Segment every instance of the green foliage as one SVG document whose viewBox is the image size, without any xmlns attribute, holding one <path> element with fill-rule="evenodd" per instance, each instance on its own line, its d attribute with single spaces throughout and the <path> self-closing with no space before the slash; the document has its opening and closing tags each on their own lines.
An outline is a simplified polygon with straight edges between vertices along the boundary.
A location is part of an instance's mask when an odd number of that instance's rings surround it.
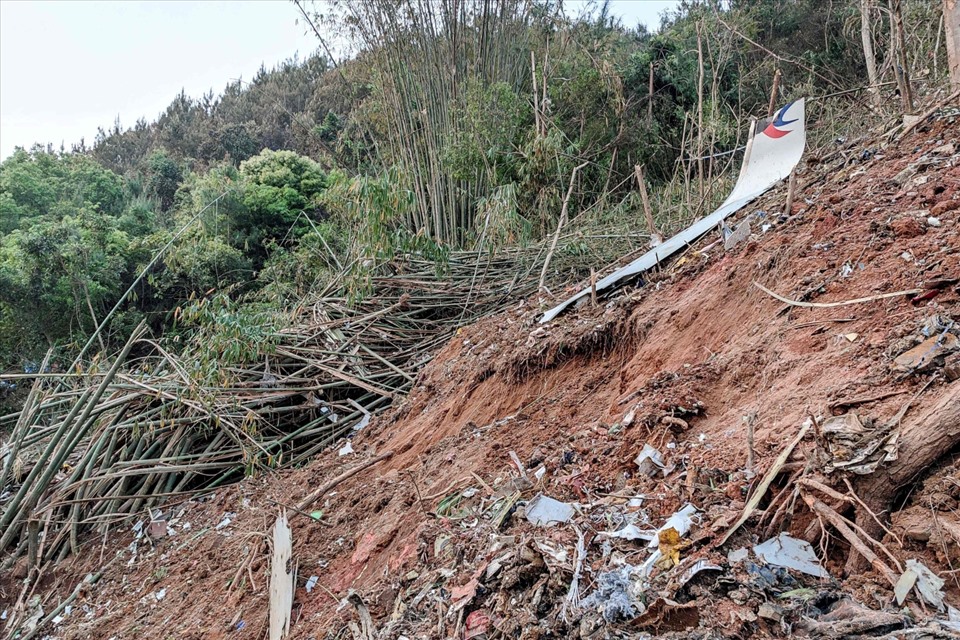
<svg viewBox="0 0 960 640">
<path fill-rule="evenodd" d="M 58 220 L 48 219 L 5 235 L 0 243 L 0 301 L 16 324 L 23 327 L 33 327 L 51 343 L 62 337 L 81 331 L 90 331 L 95 324 L 94 318 L 102 314 L 106 305 L 118 295 L 128 268 L 129 256 L 129 238 L 117 228 L 116 220 L 104 217 L 91 210 L 80 210 L 73 216 L 65 216 Z"/>
<path fill-rule="evenodd" d="M 173 205 L 176 192 L 183 180 L 183 173 L 179 165 L 162 150 L 157 150 L 150 157 L 148 161 L 148 188 L 151 195 L 157 199 L 161 211 L 168 211 Z"/>
<path fill-rule="evenodd" d="M 122 179 L 87 156 L 71 154 L 59 155 L 37 147 L 30 152 L 19 149 L 0 165 L 0 231 L 7 233 L 30 225 L 44 215 L 57 220 L 82 208 L 92 209 L 111 217 L 122 212 L 125 202 L 125 196 Z"/>
<path fill-rule="evenodd" d="M 249 364 L 256 361 L 260 353 L 271 353 L 278 341 L 277 334 L 285 326 L 288 316 L 269 304 L 240 303 L 231 296 L 229 290 L 210 297 L 204 297 L 191 300 L 178 310 L 179 329 L 188 330 L 188 335 L 182 344 L 182 362 L 188 363 L 189 372 L 194 380 L 206 385 L 226 385 L 231 377 L 229 367 Z"/>
<path fill-rule="evenodd" d="M 235 219 L 235 232 L 239 234 L 246 248 L 252 251 L 266 250 L 266 243 L 298 238 L 309 229 L 309 219 L 319 219 L 320 212 L 318 197 L 326 186 L 326 176 L 317 163 L 292 151 L 278 151 L 264 150 L 261 154 L 243 162 L 239 170 L 244 180 L 243 204 L 246 210 Z"/>
</svg>

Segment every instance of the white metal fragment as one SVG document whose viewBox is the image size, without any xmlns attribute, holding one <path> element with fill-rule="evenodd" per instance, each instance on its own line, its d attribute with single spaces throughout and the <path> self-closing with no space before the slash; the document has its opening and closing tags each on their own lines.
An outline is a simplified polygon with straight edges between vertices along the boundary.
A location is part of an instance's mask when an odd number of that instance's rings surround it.
<svg viewBox="0 0 960 640">
<path fill-rule="evenodd" d="M 916 583 L 918 577 L 916 572 L 908 568 L 903 573 L 898 580 L 894 588 L 895 597 L 898 605 L 902 605 L 910 591 L 911 591 Z"/>
<path fill-rule="evenodd" d="M 942 587 L 946 584 L 944 580 L 935 574 L 928 568 L 917 560 L 911 559 L 907 559 L 906 564 L 907 570 L 913 572 L 917 575 L 916 586 L 917 590 L 926 602 L 936 607 L 940 611 L 944 610 L 943 594 Z"/>
<path fill-rule="evenodd" d="M 722 222 L 726 217 L 742 208 L 788 176 L 799 162 L 805 147 L 805 113 L 804 100 L 800 99 L 781 108 L 772 119 L 755 122 L 751 127 L 740 173 L 735 187 L 724 203 L 715 211 L 641 256 L 632 262 L 598 281 L 595 288 L 598 292 L 611 286 L 624 278 L 642 273 L 691 244 Z M 594 287 L 588 287 L 546 312 L 540 319 L 540 323 L 549 322 L 572 304 L 590 295 Z"/>
<path fill-rule="evenodd" d="M 733 563 L 737 563 L 747 559 L 749 555 L 749 550 L 746 548 L 740 548 L 729 551 L 727 555 L 728 562 Z"/>
<path fill-rule="evenodd" d="M 829 575 L 821 565 L 812 547 L 808 542 L 794 538 L 782 531 L 779 535 L 753 547 L 754 552 L 760 560 L 768 564 L 795 570 L 818 577 L 828 577 Z"/>
<path fill-rule="evenodd" d="M 655 475 L 659 472 L 666 475 L 666 466 L 661 452 L 649 444 L 645 444 L 643 448 L 634 461 L 637 465 L 640 473 L 651 477 Z"/>
<path fill-rule="evenodd" d="M 269 626 L 269 640 L 281 640 L 289 631 L 292 604 L 293 600 L 295 574 L 287 569 L 292 555 L 292 535 L 285 514 L 281 514 L 276 520 L 273 532 L 273 555 L 271 568 Z"/>
<path fill-rule="evenodd" d="M 674 528 L 681 537 L 686 535 L 691 529 L 694 522 L 694 516 L 698 510 L 694 505 L 688 503 L 668 518 L 666 522 L 654 532 L 654 534 L 648 545 L 649 549 L 658 547 L 659 541 L 659 533 L 670 528 Z"/>
<path fill-rule="evenodd" d="M 570 521 L 575 513 L 575 509 L 571 504 L 558 501 L 542 494 L 537 494 L 528 504 L 526 508 L 526 516 L 528 521 L 537 526 L 551 526 L 558 523 L 565 523 Z"/>
</svg>

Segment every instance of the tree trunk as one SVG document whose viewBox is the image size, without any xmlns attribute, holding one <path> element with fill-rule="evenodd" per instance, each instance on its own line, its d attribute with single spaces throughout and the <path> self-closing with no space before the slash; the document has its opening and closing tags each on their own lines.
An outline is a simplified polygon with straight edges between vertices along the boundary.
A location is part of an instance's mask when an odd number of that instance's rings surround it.
<svg viewBox="0 0 960 640">
<path fill-rule="evenodd" d="M 890 10 L 891 32 L 895 50 L 894 63 L 898 85 L 900 91 L 903 110 L 904 114 L 913 113 L 913 99 L 909 73 L 909 66 L 906 51 L 905 35 L 902 15 L 901 0 L 890 0 Z"/>
<path fill-rule="evenodd" d="M 956 0 L 944 0 L 944 22 L 950 82 L 954 90 L 960 88 L 960 3 Z"/>
<path fill-rule="evenodd" d="M 854 486 L 859 496 L 876 513 L 889 512 L 893 501 L 898 493 L 920 478 L 939 459 L 960 445 L 960 381 L 949 384 L 940 399 L 910 420 L 904 422 L 901 429 L 898 461 L 878 469 L 872 475 L 858 476 Z M 863 510 L 858 510 L 856 520 L 858 525 L 873 535 L 883 535 L 872 517 Z"/>
<path fill-rule="evenodd" d="M 870 16 L 873 5 L 873 0 L 861 0 L 860 4 L 861 24 L 861 34 L 863 50 L 867 71 L 870 88 L 869 89 L 874 105 L 879 106 L 880 102 L 880 97 L 878 83 L 878 75 L 873 44 L 870 20 Z M 945 0 L 946 3 L 951 0 Z"/>
</svg>

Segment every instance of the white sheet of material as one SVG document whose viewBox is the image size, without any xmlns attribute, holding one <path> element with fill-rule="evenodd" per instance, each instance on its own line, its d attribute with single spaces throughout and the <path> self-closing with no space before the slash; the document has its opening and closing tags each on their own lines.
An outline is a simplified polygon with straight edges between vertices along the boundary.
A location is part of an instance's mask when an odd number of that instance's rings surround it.
<svg viewBox="0 0 960 640">
<path fill-rule="evenodd" d="M 787 177 L 799 162 L 805 147 L 805 120 L 804 99 L 800 99 L 779 109 L 772 119 L 758 121 L 753 124 L 746 147 L 742 167 L 735 187 L 723 204 L 715 211 L 641 256 L 637 259 L 600 280 L 596 283 L 596 291 L 602 291 L 624 278 L 644 272 L 670 256 L 694 242 L 721 222 L 729 215 L 737 211 Z M 588 287 L 544 314 L 539 323 L 546 323 L 554 318 L 570 305 L 590 294 L 592 289 Z"/>
</svg>

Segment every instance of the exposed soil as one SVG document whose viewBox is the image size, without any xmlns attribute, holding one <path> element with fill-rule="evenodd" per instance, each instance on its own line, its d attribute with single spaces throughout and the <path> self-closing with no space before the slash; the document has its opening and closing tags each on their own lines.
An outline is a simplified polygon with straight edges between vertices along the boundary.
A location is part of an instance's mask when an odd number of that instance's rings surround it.
<svg viewBox="0 0 960 640">
<path fill-rule="evenodd" d="M 751 637 L 822 636 L 847 624 L 851 635 L 881 633 L 925 623 L 936 611 L 913 594 L 898 608 L 890 584 L 873 567 L 851 558 L 850 545 L 834 528 L 819 523 L 795 492 L 801 473 L 846 494 L 845 476 L 865 496 L 883 527 L 870 527 L 899 564 L 915 558 L 944 579 L 945 602 L 960 609 L 960 450 L 940 449 L 931 465 L 908 472 L 914 445 L 904 439 L 898 460 L 883 462 L 876 478 L 900 477 L 900 486 L 872 487 L 871 476 L 820 473 L 826 444 L 815 425 L 852 410 L 869 424 L 884 425 L 911 403 L 896 427 L 907 437 L 937 410 L 948 417 L 960 402 L 960 383 L 946 375 L 957 353 L 938 358 L 923 370 L 898 371 L 893 360 L 921 342 L 931 317 L 960 322 L 960 258 L 960 145 L 957 122 L 948 117 L 888 148 L 849 146 L 803 170 L 793 211 L 782 217 L 782 187 L 741 213 L 755 217 L 753 237 L 734 251 L 693 249 L 642 287 L 630 288 L 596 307 L 582 306 L 541 327 L 536 320 L 545 303 L 528 299 L 500 315 L 463 329 L 431 362 L 406 402 L 353 438 L 353 454 L 338 456 L 339 443 L 306 468 L 251 480 L 164 510 L 168 533 L 152 542 L 123 523 L 103 539 L 84 539 L 81 553 L 46 573 L 36 590 L 47 613 L 87 575 L 108 564 L 99 582 L 83 591 L 50 638 L 266 638 L 272 525 L 279 511 L 354 465 L 389 450 L 394 456 L 342 482 L 303 512 L 288 509 L 298 570 L 291 638 L 463 638 L 634 637 L 639 632 L 680 637 Z M 656 528 L 687 502 L 699 509 L 678 566 L 654 569 L 642 599 L 647 610 L 617 617 L 603 598 L 589 598 L 622 568 L 647 560 L 647 543 L 608 537 L 633 515 L 639 528 Z M 772 537 L 782 530 L 812 543 L 830 577 L 820 578 L 765 566 L 755 558 L 730 561 L 728 552 Z M 720 548 L 719 536 L 737 520 L 763 473 L 811 417 L 815 422 L 752 517 Z M 526 520 L 524 505 L 538 493 L 580 505 L 572 524 L 537 528 Z M 917 288 L 924 293 L 832 308 L 789 307 L 754 286 L 754 281 L 790 299 L 825 304 Z M 0 610 L 22 598 L 24 566 L 0 578 Z M 668 470 L 648 478 L 633 461 L 646 443 L 661 451 Z M 565 605 L 577 562 L 578 535 L 586 552 L 575 592 L 587 606 Z M 864 506 L 818 494 L 831 508 L 862 523 Z M 756 478 L 746 472 L 748 423 L 753 422 Z M 937 425 L 940 443 L 960 441 L 960 423 Z M 718 565 L 685 581 L 684 572 L 700 559 Z M 366 607 L 375 628 L 367 637 L 360 621 Z"/>
</svg>

